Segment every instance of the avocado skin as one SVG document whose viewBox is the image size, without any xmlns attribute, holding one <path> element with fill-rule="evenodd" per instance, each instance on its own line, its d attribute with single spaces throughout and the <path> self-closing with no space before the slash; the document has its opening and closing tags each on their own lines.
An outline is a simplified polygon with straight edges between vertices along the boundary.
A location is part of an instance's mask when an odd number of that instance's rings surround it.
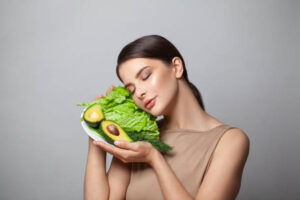
<svg viewBox="0 0 300 200">
<path fill-rule="evenodd" d="M 88 125 L 89 126 L 93 128 L 98 129 L 100 125 L 100 122 L 91 123 L 91 122 L 85 120 L 85 121 Z"/>
</svg>

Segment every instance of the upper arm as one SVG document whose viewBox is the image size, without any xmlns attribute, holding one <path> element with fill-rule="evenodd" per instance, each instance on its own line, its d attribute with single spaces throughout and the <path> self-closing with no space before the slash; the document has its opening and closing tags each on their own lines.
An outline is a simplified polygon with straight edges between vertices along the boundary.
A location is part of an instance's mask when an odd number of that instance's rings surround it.
<svg viewBox="0 0 300 200">
<path fill-rule="evenodd" d="M 131 163 L 124 163 L 119 159 L 114 156 L 113 157 L 108 173 L 109 189 L 110 187 L 109 198 L 110 200 L 119 199 L 125 199 L 126 194 L 128 186 L 130 181 L 131 169 Z"/>
<path fill-rule="evenodd" d="M 211 163 L 200 187 L 196 196 L 196 199 L 208 199 L 206 200 L 216 199 L 220 200 L 235 199 L 238 193 L 240 188 L 243 170 L 245 164 L 249 153 L 249 149 L 250 141 L 247 135 L 240 129 L 235 128 L 227 131 L 221 138 L 215 150 Z"/>
</svg>

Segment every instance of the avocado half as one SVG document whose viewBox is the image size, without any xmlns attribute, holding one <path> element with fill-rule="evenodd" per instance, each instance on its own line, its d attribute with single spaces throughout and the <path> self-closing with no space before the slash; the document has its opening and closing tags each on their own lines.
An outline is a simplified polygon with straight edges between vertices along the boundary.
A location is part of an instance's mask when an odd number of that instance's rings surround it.
<svg viewBox="0 0 300 200">
<path fill-rule="evenodd" d="M 86 108 L 85 112 L 84 110 L 83 118 L 86 123 L 90 126 L 94 128 L 98 128 L 100 124 L 101 120 L 105 119 L 104 118 L 104 115 L 101 109 L 101 105 L 99 104 L 94 104 Z"/>
<path fill-rule="evenodd" d="M 104 135 L 103 135 L 108 142 L 112 144 L 117 140 L 121 140 L 130 142 L 134 142 L 133 141 L 123 129 L 116 123 L 112 121 L 108 120 L 102 120 L 100 124 L 101 124 L 100 127 L 101 128 Z"/>
</svg>

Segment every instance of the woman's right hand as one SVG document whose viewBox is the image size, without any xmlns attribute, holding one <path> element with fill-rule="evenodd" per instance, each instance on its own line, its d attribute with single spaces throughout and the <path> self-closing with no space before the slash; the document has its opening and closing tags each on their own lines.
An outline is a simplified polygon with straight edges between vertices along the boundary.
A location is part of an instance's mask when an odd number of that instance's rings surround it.
<svg viewBox="0 0 300 200">
<path fill-rule="evenodd" d="M 106 96 L 107 94 L 113 90 L 114 86 L 112 84 L 107 90 L 106 95 L 101 94 L 94 98 L 93 100 L 96 100 Z"/>
</svg>

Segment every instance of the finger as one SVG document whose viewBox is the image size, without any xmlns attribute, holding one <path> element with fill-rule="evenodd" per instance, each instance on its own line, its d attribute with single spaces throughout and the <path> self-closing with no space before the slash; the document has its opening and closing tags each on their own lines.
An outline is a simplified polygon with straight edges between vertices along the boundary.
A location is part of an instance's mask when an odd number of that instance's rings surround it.
<svg viewBox="0 0 300 200">
<path fill-rule="evenodd" d="M 120 156 L 124 150 L 123 150 L 119 148 L 117 148 L 111 145 L 109 145 L 103 142 L 97 141 L 93 141 L 93 143 L 101 148 L 105 151 L 113 155 L 116 155 L 117 157 L 121 157 Z"/>
<path fill-rule="evenodd" d="M 106 93 L 106 95 L 113 90 L 114 86 L 112 84 L 108 89 Z"/>
<path fill-rule="evenodd" d="M 102 95 L 102 94 L 98 96 L 93 99 L 94 100 L 100 99 L 101 98 L 105 96 L 106 95 Z"/>
<path fill-rule="evenodd" d="M 123 149 L 132 150 L 137 151 L 138 149 L 138 144 L 135 142 L 131 142 L 119 140 L 118 140 L 114 142 L 115 145 Z"/>
</svg>

